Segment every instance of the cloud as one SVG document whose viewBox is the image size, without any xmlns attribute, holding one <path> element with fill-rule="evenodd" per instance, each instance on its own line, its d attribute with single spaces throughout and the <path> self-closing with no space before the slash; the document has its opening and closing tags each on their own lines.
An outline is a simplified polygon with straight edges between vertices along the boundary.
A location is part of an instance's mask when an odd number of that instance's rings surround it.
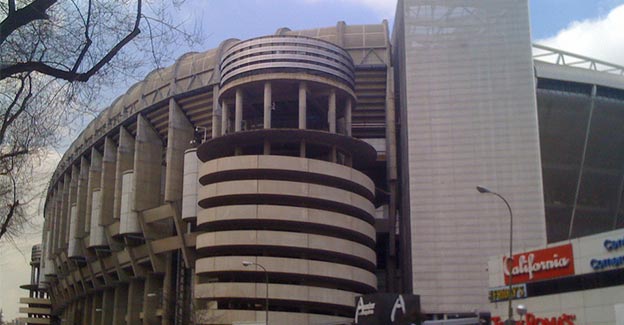
<svg viewBox="0 0 624 325">
<path fill-rule="evenodd" d="M 370 9 L 375 12 L 381 17 L 385 18 L 389 18 L 394 17 L 395 12 L 396 8 L 397 0 L 304 0 L 304 2 L 311 3 L 329 3 L 329 4 L 338 2 L 343 3 L 350 5 L 364 6 Z"/>
<path fill-rule="evenodd" d="M 537 40 L 536 43 L 548 46 L 581 55 L 624 66 L 624 5 L 621 5 L 611 10 L 606 16 L 594 19 L 573 22 L 566 28 L 558 32 L 555 36 L 545 39 Z"/>
</svg>

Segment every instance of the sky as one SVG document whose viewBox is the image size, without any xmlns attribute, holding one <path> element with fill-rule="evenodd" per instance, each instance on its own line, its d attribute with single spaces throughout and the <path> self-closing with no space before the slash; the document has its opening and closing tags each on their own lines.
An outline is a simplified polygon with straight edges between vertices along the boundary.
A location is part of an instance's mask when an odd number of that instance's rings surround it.
<svg viewBox="0 0 624 325">
<path fill-rule="evenodd" d="M 179 54 L 189 51 L 202 51 L 217 47 L 221 41 L 231 38 L 245 39 L 274 33 L 278 28 L 285 27 L 295 30 L 335 25 L 339 21 L 344 21 L 348 24 L 379 23 L 386 19 L 392 28 L 396 0 L 191 0 L 185 0 L 176 14 L 191 28 L 196 28 L 202 31 L 204 42 L 193 49 L 180 49 Z M 624 6 L 624 0 L 530 0 L 531 29 L 533 42 L 618 64 L 624 66 Z M 40 241 L 40 229 L 36 226 L 13 243 L 0 241 L 0 308 L 4 310 L 4 320 L 10 320 L 18 316 L 18 299 L 28 293 L 18 286 L 27 283 L 30 277 L 30 247 Z M 51 172 L 63 153 L 51 153 L 43 162 L 40 170 Z M 102 107 L 106 107 L 119 93 L 102 96 Z M 128 86 L 122 86 L 119 91 L 125 90 Z M 40 213 L 36 220 L 42 221 Z"/>
</svg>

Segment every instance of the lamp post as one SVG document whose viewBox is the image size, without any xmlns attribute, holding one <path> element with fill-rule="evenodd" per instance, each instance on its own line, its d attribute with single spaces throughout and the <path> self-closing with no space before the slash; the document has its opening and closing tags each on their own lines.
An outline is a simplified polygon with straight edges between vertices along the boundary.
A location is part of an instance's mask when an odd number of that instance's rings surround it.
<svg viewBox="0 0 624 325">
<path fill-rule="evenodd" d="M 508 209 L 510 217 L 509 247 L 509 258 L 506 264 L 508 264 L 510 260 L 513 267 L 513 217 L 512 210 L 507 200 L 503 196 L 484 187 L 480 186 L 476 186 L 477 192 L 484 194 L 491 194 L 496 196 L 500 198 L 504 202 Z M 505 324 L 514 324 L 513 316 L 512 299 L 512 271 L 513 270 L 509 269 L 508 282 L 509 280 L 508 305 L 508 318 Z"/>
<path fill-rule="evenodd" d="M 249 261 L 242 261 L 242 265 L 246 267 L 253 265 L 260 267 L 264 272 L 265 274 L 266 291 L 265 304 L 265 325 L 268 325 L 269 317 L 269 283 L 268 272 L 265 267 L 257 263 Z"/>
<path fill-rule="evenodd" d="M 524 319 L 525 314 L 526 316 L 528 309 L 527 311 L 527 307 L 521 304 L 516 307 L 516 310 L 518 314 L 519 314 L 521 319 L 520 318 L 521 323 Z"/>
</svg>

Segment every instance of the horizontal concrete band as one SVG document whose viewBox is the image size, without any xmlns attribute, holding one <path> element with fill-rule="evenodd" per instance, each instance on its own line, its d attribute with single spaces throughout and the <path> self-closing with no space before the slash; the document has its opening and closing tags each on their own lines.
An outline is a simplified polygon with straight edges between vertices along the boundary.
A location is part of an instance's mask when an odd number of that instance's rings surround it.
<svg viewBox="0 0 624 325">
<path fill-rule="evenodd" d="M 211 309 L 205 310 L 197 310 L 196 324 L 230 324 L 236 322 L 252 322 L 250 321 L 264 322 L 266 316 L 265 311 L 242 310 L 236 309 Z M 269 311 L 269 322 L 275 324 L 323 324 L 346 323 L 350 322 L 352 318 L 325 315 L 301 313 Z"/>
<path fill-rule="evenodd" d="M 266 268 L 267 272 L 286 273 L 297 275 L 309 275 L 333 278 L 359 282 L 372 288 L 376 288 L 377 282 L 376 275 L 372 272 L 348 265 L 319 261 L 278 257 L 256 256 L 221 256 L 217 257 L 200 258 L 196 261 L 195 268 L 196 274 L 200 275 L 204 273 L 218 272 L 249 271 L 257 271 L 262 270 L 256 266 L 250 266 L 246 267 L 242 265 L 242 261 L 249 261 L 260 264 Z"/>
<path fill-rule="evenodd" d="M 353 64 L 350 55 L 342 48 L 333 43 L 316 38 L 288 35 L 290 36 L 278 35 L 273 35 L 254 38 L 236 43 L 227 50 L 222 57 L 220 65 L 230 62 L 230 58 L 239 58 L 247 53 L 254 53 L 266 51 L 267 48 L 293 47 L 300 50 L 313 53 L 319 51 L 337 59 L 339 61 Z"/>
<path fill-rule="evenodd" d="M 266 70 L 267 69 L 251 74 L 247 74 L 243 77 L 233 79 L 219 89 L 219 100 L 223 100 L 227 97 L 232 97 L 235 89 L 241 86 L 263 83 L 269 81 L 305 82 L 310 86 L 319 86 L 322 88 L 332 87 L 337 91 L 337 95 L 342 93 L 350 98 L 355 100 L 356 96 L 352 86 L 342 81 L 323 74 L 302 73 L 301 70 L 294 69 Z"/>
<path fill-rule="evenodd" d="M 334 44 L 317 39 L 304 37 L 282 36 L 270 36 L 257 38 L 240 42 L 228 49 L 222 57 L 220 64 L 221 85 L 225 84 L 230 80 L 263 69 L 290 68 L 297 68 L 314 72 L 324 73 L 342 80 L 352 86 L 354 85 L 354 64 L 347 52 Z"/>
<path fill-rule="evenodd" d="M 354 308 L 354 300 L 357 295 L 356 293 L 340 290 L 324 288 L 282 284 L 269 284 L 269 299 L 285 300 L 290 301 L 314 302 L 319 304 L 340 305 L 350 308 Z M 232 282 L 230 283 L 212 283 L 196 284 L 194 293 L 196 299 L 205 299 L 214 300 L 220 298 L 251 298 L 264 299 L 266 296 L 266 283 L 240 283 Z"/>
<path fill-rule="evenodd" d="M 218 222 L 233 222 L 237 220 L 244 220 L 257 219 L 260 221 L 281 221 L 293 223 L 302 223 L 302 225 L 318 224 L 323 226 L 339 228 L 352 233 L 356 233 L 366 237 L 374 243 L 376 235 L 374 226 L 362 220 L 345 214 L 317 209 L 302 207 L 271 205 L 253 205 L 236 205 L 220 206 L 204 209 L 197 212 L 197 225 L 201 226 L 205 224 L 214 224 Z M 298 231 L 306 232 L 306 229 L 299 229 Z"/>
<path fill-rule="evenodd" d="M 364 260 L 375 265 L 376 261 L 375 250 L 361 244 L 341 239 L 326 236 L 287 232 L 254 230 L 248 230 L 246 231 L 227 231 L 203 233 L 197 236 L 196 245 L 197 249 L 217 247 L 221 247 L 226 251 L 228 246 L 261 246 L 282 247 L 290 249 L 296 249 L 300 248 L 320 250 L 324 251 L 328 254 L 337 253 L 345 255 L 350 255 Z"/>
<path fill-rule="evenodd" d="M 335 227 L 317 223 L 298 222 L 294 221 L 267 219 L 241 219 L 215 221 L 201 224 L 195 228 L 198 232 L 208 232 L 238 230 L 265 230 L 289 232 L 303 233 L 315 235 L 320 235 L 352 241 L 374 249 L 376 244 L 374 239 L 355 231 L 345 228 Z"/>
<path fill-rule="evenodd" d="M 351 192 L 340 189 L 322 185 L 287 181 L 265 180 L 238 180 L 210 184 L 200 187 L 198 191 L 198 197 L 200 206 L 207 208 L 209 207 L 202 204 L 203 200 L 234 195 L 282 195 L 286 197 L 299 197 L 309 199 L 318 199 L 326 201 L 331 201 L 362 210 L 371 216 L 375 215 L 375 207 L 371 201 L 361 196 Z M 323 205 L 317 208 L 323 208 Z"/>
<path fill-rule="evenodd" d="M 200 182 L 205 185 L 209 183 L 211 176 L 220 172 L 258 169 L 267 172 L 267 177 L 271 177 L 270 172 L 287 171 L 297 172 L 301 177 L 311 177 L 313 175 L 321 175 L 328 178 L 325 185 L 332 186 L 331 179 L 341 179 L 365 188 L 371 195 L 375 193 L 375 185 L 373 181 L 363 173 L 353 168 L 335 163 L 314 159 L 296 157 L 269 155 L 244 155 L 219 158 L 200 164 L 198 174 L 200 178 Z M 307 172 L 310 176 L 305 176 Z M 370 196 L 361 194 L 363 196 Z"/>
<path fill-rule="evenodd" d="M 200 145 L 197 149 L 197 155 L 202 162 L 207 162 L 211 160 L 227 157 L 236 156 L 235 147 L 242 145 L 263 147 L 265 143 L 276 144 L 295 144 L 298 146 L 305 141 L 306 146 L 311 145 L 319 146 L 328 149 L 335 148 L 337 152 L 342 152 L 352 157 L 353 169 L 366 169 L 371 167 L 375 162 L 377 158 L 377 153 L 375 149 L 365 141 L 335 133 L 319 130 L 308 129 L 278 128 L 274 129 L 257 129 L 230 133 L 208 140 Z M 303 161 L 323 161 L 330 163 L 326 160 L 296 157 L 289 157 L 293 159 L 299 159 Z M 260 165 L 257 167 L 266 168 L 276 168 L 269 165 Z M 285 156 L 267 155 L 263 157 L 287 157 Z M 317 172 L 323 173 L 322 170 Z"/>
</svg>

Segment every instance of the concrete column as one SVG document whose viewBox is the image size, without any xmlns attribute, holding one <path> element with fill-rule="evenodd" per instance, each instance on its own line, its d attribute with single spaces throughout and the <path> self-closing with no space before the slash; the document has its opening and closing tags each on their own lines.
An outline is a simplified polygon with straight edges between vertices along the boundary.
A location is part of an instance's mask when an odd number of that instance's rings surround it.
<svg viewBox="0 0 624 325">
<path fill-rule="evenodd" d="M 329 132 L 332 133 L 336 133 L 336 94 L 335 89 L 331 89 L 330 92 L 328 102 L 328 116 Z"/>
<path fill-rule="evenodd" d="M 235 108 L 235 132 L 238 132 L 242 130 L 243 108 L 243 94 L 241 89 L 237 87 L 236 91 Z"/>
<path fill-rule="evenodd" d="M 184 152 L 191 147 L 190 141 L 194 138 L 194 128 L 174 99 L 171 99 L 169 103 L 169 112 L 168 135 L 166 154 L 165 189 L 164 201 L 169 202 L 177 201 L 182 199 L 183 172 L 184 170 Z"/>
<path fill-rule="evenodd" d="M 91 155 L 91 160 L 89 172 L 88 183 L 88 188 L 86 205 L 85 218 L 85 232 L 88 233 L 90 232 L 91 220 L 93 201 L 93 193 L 96 189 L 100 188 L 101 181 L 102 161 L 102 155 L 96 150 L 92 148 Z"/>
<path fill-rule="evenodd" d="M 90 324 L 91 320 L 91 315 L 92 307 L 91 309 L 92 301 L 92 295 L 86 295 L 84 299 L 83 309 L 81 319 L 83 320 L 83 324 Z"/>
<path fill-rule="evenodd" d="M 133 136 L 123 127 L 120 127 L 117 154 L 115 178 L 114 208 L 114 219 L 120 220 L 121 204 L 122 183 L 123 173 L 127 170 L 132 170 L 134 162 L 135 140 Z"/>
<path fill-rule="evenodd" d="M 59 186 L 57 184 L 57 187 L 53 189 L 53 191 L 49 198 L 50 202 L 50 214 L 49 214 L 51 225 L 50 239 L 51 243 L 49 253 L 50 259 L 56 250 L 57 244 L 57 239 L 58 241 L 57 235 L 58 229 L 56 229 L 58 220 L 58 217 L 56 211 L 57 210 L 56 206 L 57 194 Z"/>
<path fill-rule="evenodd" d="M 270 129 L 271 127 L 271 119 L 272 97 L 272 86 L 271 82 L 265 82 L 264 87 L 264 112 L 263 116 L 264 118 L 263 125 L 264 129 Z"/>
<path fill-rule="evenodd" d="M 67 235 L 70 215 L 70 206 L 71 208 L 69 197 L 70 188 L 71 176 L 70 174 L 65 174 L 64 177 L 62 193 L 60 227 L 61 227 L 59 235 L 59 249 L 63 250 L 67 243 Z"/>
<path fill-rule="evenodd" d="M 128 290 L 126 324 L 131 325 L 141 324 L 140 316 L 141 311 L 142 312 L 143 305 L 144 279 L 131 279 Z"/>
<path fill-rule="evenodd" d="M 229 111 L 228 105 L 224 100 L 221 104 L 222 111 L 221 122 L 221 135 L 226 135 L 228 131 L 228 127 Z"/>
<path fill-rule="evenodd" d="M 102 307 L 102 292 L 96 292 L 92 295 L 91 316 L 91 324 L 94 325 L 98 325 L 102 324 L 101 320 L 102 316 L 101 313 L 103 312 Z"/>
<path fill-rule="evenodd" d="M 101 323 L 104 325 L 112 324 L 113 320 L 113 314 L 115 313 L 114 308 L 114 299 L 115 293 L 114 295 L 115 289 L 108 289 L 103 292 L 102 298 L 101 317 Z"/>
<path fill-rule="evenodd" d="M 77 237 L 81 238 L 84 237 L 85 231 L 84 232 L 85 226 L 86 210 L 88 190 L 88 184 L 90 165 L 89 161 L 84 156 L 81 158 L 80 171 L 77 187 L 77 198 L 76 202 L 77 210 Z"/>
<path fill-rule="evenodd" d="M 347 136 L 352 136 L 352 102 L 351 98 L 347 98 L 345 108 L 345 131 Z"/>
<path fill-rule="evenodd" d="M 101 192 L 101 198 L 102 202 L 101 207 L 101 221 L 103 225 L 108 225 L 113 224 L 115 187 L 116 173 L 117 147 L 114 142 L 110 137 L 105 137 L 104 152 L 102 160 L 102 169 L 100 186 Z"/>
<path fill-rule="evenodd" d="M 60 240 L 61 228 L 60 230 L 61 224 L 62 198 L 63 183 L 58 183 L 54 197 L 54 202 L 53 200 L 54 208 L 53 208 L 54 212 L 53 239 L 53 250 L 50 256 L 51 260 L 55 260 L 55 256 L 59 253 L 61 245 Z M 58 270 L 55 263 L 54 268 L 56 275 Z"/>
<path fill-rule="evenodd" d="M 69 208 L 67 218 L 68 224 L 67 222 L 66 236 L 65 241 L 68 246 L 70 239 L 70 235 L 69 230 L 71 222 L 71 207 L 76 204 L 77 194 L 77 185 L 79 177 L 79 168 L 74 165 L 73 164 L 71 172 L 71 178 L 69 186 L 69 195 L 67 204 Z"/>
<path fill-rule="evenodd" d="M 305 82 L 301 82 L 299 83 L 298 106 L 298 129 L 307 129 L 307 86 Z"/>
<path fill-rule="evenodd" d="M 78 222 L 77 207 L 75 202 L 70 209 L 70 216 L 69 235 L 67 256 L 71 259 L 72 258 L 76 258 L 82 256 L 80 253 L 81 251 L 80 247 L 82 246 L 79 239 L 77 235 L 78 227 Z"/>
<path fill-rule="evenodd" d="M 213 106 L 212 117 L 212 138 L 218 137 L 221 133 L 221 119 L 222 113 L 220 104 L 218 99 L 219 89 L 219 85 L 215 85 L 213 88 L 213 98 L 212 102 Z"/>
<path fill-rule="evenodd" d="M 174 270 L 173 267 L 173 253 L 169 252 L 166 255 L 166 270 L 161 284 L 162 290 L 161 305 L 162 303 L 162 325 L 170 325 L 172 318 L 172 313 L 175 309 L 175 289 L 172 285 L 172 279 Z"/>
<path fill-rule="evenodd" d="M 73 303 L 69 303 L 65 310 L 66 314 L 66 318 L 65 318 L 68 324 L 75 324 L 76 302 L 71 302 Z"/>
<path fill-rule="evenodd" d="M 122 325 L 126 324 L 125 317 L 128 310 L 128 286 L 123 284 L 119 284 L 115 289 L 114 294 L 114 309 L 112 321 L 112 325 Z"/>
<path fill-rule="evenodd" d="M 153 273 L 149 273 L 146 278 L 145 283 L 145 289 L 143 295 L 143 325 L 157 324 L 158 319 L 156 315 L 157 310 L 162 308 L 162 302 L 161 304 L 162 294 L 162 278 Z"/>
<path fill-rule="evenodd" d="M 135 141 L 134 169 L 133 186 L 134 206 L 136 211 L 141 211 L 159 206 L 160 204 L 162 162 L 162 142 L 159 136 L 146 118 L 139 114 L 137 120 L 137 133 Z"/>
</svg>

